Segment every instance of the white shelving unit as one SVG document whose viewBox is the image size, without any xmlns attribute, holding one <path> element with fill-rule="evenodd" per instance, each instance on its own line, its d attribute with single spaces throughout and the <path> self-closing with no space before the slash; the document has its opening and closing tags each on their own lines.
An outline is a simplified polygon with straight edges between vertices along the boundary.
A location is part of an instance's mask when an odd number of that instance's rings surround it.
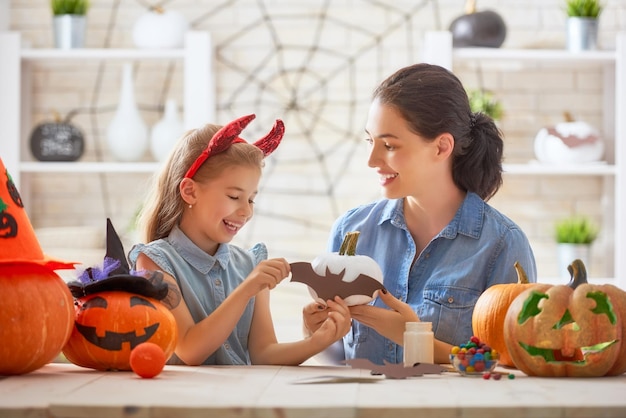
<svg viewBox="0 0 626 418">
<path fill-rule="evenodd" d="M 28 195 L 30 191 L 27 179 L 29 173 L 152 173 L 158 168 L 158 163 L 76 162 L 38 162 L 25 152 L 28 134 L 32 128 L 30 115 L 32 90 L 30 69 L 32 65 L 68 62 L 78 65 L 85 61 L 126 61 L 179 60 L 183 62 L 183 104 L 184 108 L 183 122 L 186 129 L 197 127 L 214 120 L 215 106 L 214 102 L 215 92 L 212 64 L 213 55 L 210 34 L 206 32 L 192 31 L 186 34 L 184 47 L 180 49 L 150 50 L 130 49 L 37 49 L 23 48 L 19 34 L 10 32 L 0 33 L 0 125 L 3 129 L 0 151 L 0 155 L 22 195 Z"/>
<path fill-rule="evenodd" d="M 626 222 L 624 218 L 626 205 L 626 33 L 618 33 L 616 41 L 616 50 L 586 51 L 578 53 L 572 53 L 566 50 L 526 49 L 485 48 L 452 48 L 452 40 L 450 32 L 427 32 L 425 39 L 423 61 L 441 65 L 454 71 L 454 64 L 468 61 L 516 63 L 549 63 L 561 66 L 565 69 L 585 65 L 597 66 L 603 70 L 604 86 L 603 121 L 602 129 L 607 145 L 606 164 L 571 165 L 519 164 L 505 164 L 503 168 L 506 175 L 529 176 L 599 176 L 603 178 L 604 210 L 605 223 L 602 228 L 607 232 L 607 249 L 613 250 L 608 262 L 613 264 L 611 276 L 602 281 L 611 282 L 626 290 L 626 278 L 623 274 L 626 270 Z"/>
</svg>

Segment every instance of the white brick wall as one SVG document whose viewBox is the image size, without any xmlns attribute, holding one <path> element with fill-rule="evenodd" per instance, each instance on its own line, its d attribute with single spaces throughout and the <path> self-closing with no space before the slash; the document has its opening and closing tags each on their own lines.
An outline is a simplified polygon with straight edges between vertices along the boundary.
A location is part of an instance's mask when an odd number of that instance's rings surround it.
<svg viewBox="0 0 626 418">
<path fill-rule="evenodd" d="M 333 0 L 325 13 L 349 22 L 350 26 L 326 20 L 322 32 L 317 17 L 326 1 L 237 0 L 223 8 L 213 0 L 172 0 L 166 5 L 183 12 L 198 30 L 210 30 L 217 48 L 216 72 L 218 123 L 223 123 L 235 114 L 254 112 L 265 114 L 265 120 L 286 115 L 285 103 L 277 102 L 255 108 L 255 98 L 268 99 L 269 93 L 251 86 L 232 103 L 228 102 L 247 75 L 234 69 L 227 61 L 250 72 L 272 50 L 275 34 L 283 43 L 310 46 L 316 38 L 320 49 L 340 49 L 347 55 L 354 55 L 352 69 L 342 72 L 326 91 L 312 78 L 306 80 L 314 90 L 310 105 L 326 100 L 322 115 L 329 124 L 316 126 L 315 145 L 330 152 L 361 139 L 370 93 L 379 81 L 396 69 L 418 58 L 424 30 L 446 29 L 453 18 L 464 12 L 462 0 L 423 1 L 405 0 L 391 2 L 388 10 L 364 0 Z M 324 251 L 327 231 L 334 217 L 350 207 L 379 196 L 376 178 L 366 165 L 366 146 L 357 142 L 341 182 L 326 182 L 318 164 L 284 163 L 291 158 L 311 152 L 297 132 L 295 118 L 289 116 L 286 140 L 274 157 L 267 161 L 267 170 L 275 169 L 263 183 L 266 194 L 259 195 L 258 215 L 236 240 L 244 246 L 261 240 L 268 244 L 271 255 L 307 260 Z M 524 162 L 533 158 L 532 146 L 535 133 L 544 125 L 559 121 L 564 109 L 597 126 L 602 126 L 601 72 L 594 68 L 582 67 L 569 70 L 548 65 L 523 67 L 511 63 L 501 70 L 483 66 L 482 77 L 485 87 L 494 91 L 504 104 L 505 116 L 500 123 L 506 138 L 506 162 Z M 37 175 L 31 175 L 34 190 L 31 218 L 35 226 L 78 225 L 104 226 L 103 217 L 110 216 L 120 231 L 127 226 L 140 203 L 148 175 Z M 556 252 L 552 237 L 552 226 L 557 217 L 583 211 L 601 222 L 601 183 L 599 178 L 528 178 L 506 175 L 504 188 L 491 202 L 525 228 L 535 250 L 541 276 L 556 276 Z M 85 129 L 88 147 L 83 160 L 94 160 L 96 144 L 108 155 L 103 136 L 118 98 L 120 64 L 87 64 L 79 66 L 60 65 L 35 69 L 33 107 L 33 123 L 48 119 L 52 108 L 63 114 L 72 109 L 95 107 L 106 110 L 95 116 L 84 112 L 72 120 Z M 509 25 L 505 47 L 563 47 L 565 22 L 561 0 L 481 0 L 478 8 L 497 10 Z M 88 47 L 130 47 L 132 24 L 143 11 L 138 1 L 123 0 L 115 10 L 113 0 L 94 0 L 89 16 Z M 137 80 L 136 95 L 146 121 L 151 125 L 161 116 L 154 109 L 170 96 L 182 103 L 180 70 L 176 68 L 169 88 L 164 87 L 167 64 L 141 64 L 141 77 Z M 13 0 L 10 4 L 10 29 L 18 31 L 35 47 L 52 47 L 50 12 L 41 0 Z M 626 6 L 623 0 L 605 0 L 606 12 L 602 15 L 600 41 L 602 47 L 613 48 L 615 32 L 626 29 Z M 285 51 L 284 70 L 295 72 L 304 63 L 314 69 L 313 73 L 324 74 L 338 69 L 337 57 L 329 53 L 325 59 L 302 60 L 307 51 Z M 480 85 L 476 68 L 469 65 L 455 69 L 468 88 Z M 605 275 L 604 252 L 601 241 L 595 247 L 591 275 Z M 335 177 L 345 165 L 345 151 L 329 158 L 327 170 Z M 230 36 L 255 21 L 260 24 L 250 36 L 232 41 Z M 255 78 L 269 77 L 277 71 L 276 65 L 254 71 Z M 263 4 L 275 26 L 264 25 L 259 4 Z M 251 136 L 270 127 L 254 122 Z M 382 37 L 379 45 L 372 48 L 373 33 Z M 328 197 L 329 185 L 335 188 Z"/>
</svg>

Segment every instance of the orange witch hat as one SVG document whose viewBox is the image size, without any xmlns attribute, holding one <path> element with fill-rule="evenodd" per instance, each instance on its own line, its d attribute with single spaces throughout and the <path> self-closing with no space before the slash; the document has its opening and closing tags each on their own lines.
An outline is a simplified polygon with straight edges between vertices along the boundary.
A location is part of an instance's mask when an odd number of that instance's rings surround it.
<svg viewBox="0 0 626 418">
<path fill-rule="evenodd" d="M 44 254 L 38 241 L 31 223 L 26 213 L 19 193 L 0 157 L 0 270 L 4 264 L 29 263 L 41 265 L 51 270 L 64 269 L 73 269 L 76 263 L 53 259 Z"/>
</svg>

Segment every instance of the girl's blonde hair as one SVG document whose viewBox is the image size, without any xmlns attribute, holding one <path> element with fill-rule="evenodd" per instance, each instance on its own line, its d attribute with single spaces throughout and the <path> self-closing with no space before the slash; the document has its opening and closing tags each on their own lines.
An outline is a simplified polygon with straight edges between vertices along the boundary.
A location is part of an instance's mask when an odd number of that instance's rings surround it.
<svg viewBox="0 0 626 418">
<path fill-rule="evenodd" d="M 153 180 L 152 186 L 139 215 L 138 222 L 145 243 L 167 237 L 175 225 L 180 222 L 186 204 L 180 195 L 179 186 L 189 168 L 207 146 L 210 140 L 221 127 L 213 124 L 207 124 L 201 128 L 189 131 L 180 138 L 171 152 L 161 171 Z M 208 158 L 197 171 L 193 178 L 197 182 L 202 182 L 219 177 L 225 168 L 233 166 L 250 166 L 262 168 L 264 155 L 258 147 L 247 143 L 235 143 L 223 152 Z"/>
</svg>

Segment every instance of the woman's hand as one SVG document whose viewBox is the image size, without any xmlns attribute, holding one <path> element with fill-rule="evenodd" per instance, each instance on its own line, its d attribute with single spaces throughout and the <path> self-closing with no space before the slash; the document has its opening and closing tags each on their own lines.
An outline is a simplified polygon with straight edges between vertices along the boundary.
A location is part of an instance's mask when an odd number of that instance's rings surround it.
<svg viewBox="0 0 626 418">
<path fill-rule="evenodd" d="M 312 312 L 314 331 L 308 328 L 312 341 L 320 342 L 324 348 L 339 340 L 348 333 L 351 327 L 351 322 L 350 309 L 340 297 L 336 296 L 333 300 L 327 300 L 327 307 L 320 310 L 315 307 L 316 303 L 308 305 L 303 309 L 303 313 L 307 308 L 315 310 Z"/>
<path fill-rule="evenodd" d="M 289 263 L 283 258 L 275 258 L 261 261 L 257 265 L 240 286 L 242 286 L 247 290 L 249 297 L 254 297 L 257 293 L 266 288 L 271 289 L 275 288 L 279 283 L 289 275 L 290 271 Z"/>
<path fill-rule="evenodd" d="M 328 318 L 328 314 L 329 308 L 317 302 L 312 302 L 304 307 L 302 312 L 303 318 L 303 331 L 304 337 L 308 337 L 314 333 L 324 322 Z"/>
<path fill-rule="evenodd" d="M 419 318 L 409 305 L 396 298 L 383 288 L 379 293 L 378 296 L 391 310 L 369 305 L 357 305 L 349 308 L 352 318 L 374 329 L 383 336 L 391 340 L 397 344 L 402 345 L 406 322 L 418 322 Z"/>
</svg>

